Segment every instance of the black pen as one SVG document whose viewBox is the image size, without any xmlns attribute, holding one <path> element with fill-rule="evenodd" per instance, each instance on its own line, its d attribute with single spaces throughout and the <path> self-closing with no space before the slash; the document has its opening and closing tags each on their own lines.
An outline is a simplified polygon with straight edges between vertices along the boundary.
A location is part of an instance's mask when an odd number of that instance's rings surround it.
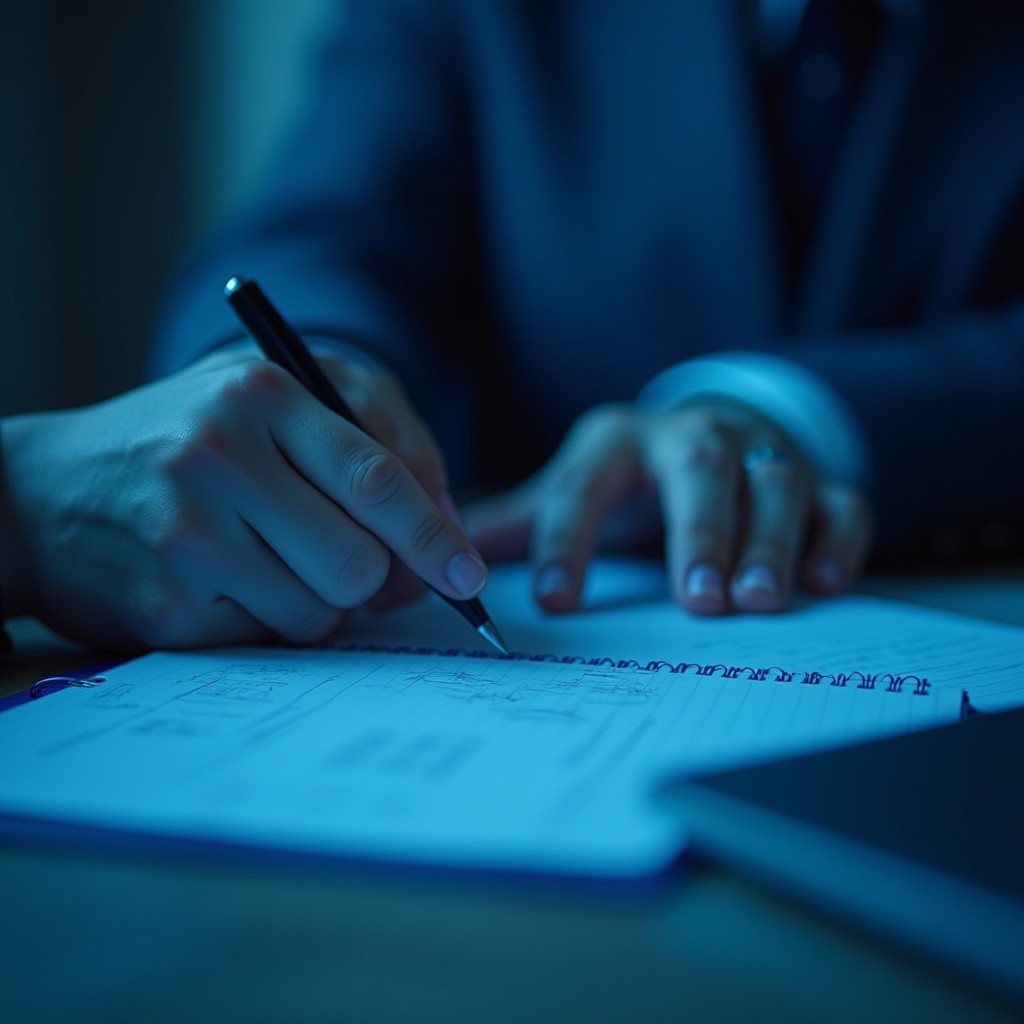
<svg viewBox="0 0 1024 1024">
<path fill-rule="evenodd" d="M 230 278 L 225 287 L 227 300 L 249 333 L 269 360 L 285 368 L 323 404 L 353 425 L 362 429 L 354 413 L 326 376 L 298 334 L 276 309 L 256 282 L 240 276 Z M 478 633 L 505 656 L 509 653 L 500 635 L 479 599 L 462 600 L 449 597 L 432 587 L 436 593 L 461 614 Z"/>
</svg>

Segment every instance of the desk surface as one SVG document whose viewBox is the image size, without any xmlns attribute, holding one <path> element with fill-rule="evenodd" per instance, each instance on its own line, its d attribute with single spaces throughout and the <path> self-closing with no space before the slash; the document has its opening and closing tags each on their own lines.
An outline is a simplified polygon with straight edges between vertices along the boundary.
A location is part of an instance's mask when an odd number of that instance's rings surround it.
<svg viewBox="0 0 1024 1024">
<path fill-rule="evenodd" d="M 0 1015 L 5 1022 L 84 1021 L 359 1021 L 751 1021 L 1019 1021 L 1021 1009 L 924 960 L 885 944 L 712 864 L 686 864 L 660 893 L 627 900 L 502 887 L 496 884 L 386 877 L 354 871 L 287 871 L 100 855 L 70 855 L 0 849 Z M 1024 577 L 1014 572 L 980 580 L 948 577 L 870 579 L 865 590 L 1024 625 Z M 16 692 L 40 674 L 63 671 L 89 661 L 89 653 L 57 642 L 33 623 L 15 622 L 19 655 L 5 669 L 1 691 Z"/>
</svg>

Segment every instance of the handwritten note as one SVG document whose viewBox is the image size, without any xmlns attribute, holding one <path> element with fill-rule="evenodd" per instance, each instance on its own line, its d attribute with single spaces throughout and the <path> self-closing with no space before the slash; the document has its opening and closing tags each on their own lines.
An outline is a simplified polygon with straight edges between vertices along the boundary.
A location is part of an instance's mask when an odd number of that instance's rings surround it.
<svg viewBox="0 0 1024 1024">
<path fill-rule="evenodd" d="M 679 673 L 589 665 L 330 650 L 234 649 L 196 654 L 153 654 L 115 669 L 94 690 L 68 689 L 0 716 L 0 813 L 129 831 L 355 858 L 558 874 L 631 877 L 652 873 L 671 862 L 685 840 L 678 824 L 654 805 L 650 793 L 666 773 L 766 758 L 955 719 L 959 715 L 960 692 L 917 687 L 860 689 L 807 673 L 824 667 L 788 659 L 789 673 Z M 727 647 L 719 647 L 709 663 L 735 664 Z"/>
</svg>

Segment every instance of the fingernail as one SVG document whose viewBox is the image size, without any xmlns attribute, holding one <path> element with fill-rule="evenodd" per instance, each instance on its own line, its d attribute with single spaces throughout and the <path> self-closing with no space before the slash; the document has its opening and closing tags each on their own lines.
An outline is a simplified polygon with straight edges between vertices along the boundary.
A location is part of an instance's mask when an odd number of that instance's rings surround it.
<svg viewBox="0 0 1024 1024">
<path fill-rule="evenodd" d="M 568 567 L 561 563 L 549 563 L 540 570 L 536 578 L 535 591 L 537 597 L 541 598 L 570 593 L 572 586 L 572 575 Z"/>
<path fill-rule="evenodd" d="M 720 603 L 724 600 L 724 584 L 721 572 L 713 565 L 706 563 L 698 563 L 691 568 L 686 579 L 686 591 L 689 596 L 700 598 L 710 598 Z"/>
<path fill-rule="evenodd" d="M 780 592 L 779 580 L 776 572 L 767 565 L 756 564 L 748 567 L 742 574 L 738 581 L 738 587 L 747 592 L 756 591 L 768 595 L 775 596 Z"/>
<path fill-rule="evenodd" d="M 444 491 L 437 500 L 437 504 L 441 511 L 453 522 L 457 525 L 465 532 L 467 528 L 465 522 L 452 497 L 447 491 Z"/>
<path fill-rule="evenodd" d="M 450 584 L 465 598 L 473 597 L 483 589 L 487 581 L 488 575 L 486 567 L 480 558 L 474 554 L 462 552 L 453 557 L 449 562 L 446 568 L 446 576 Z"/>
<path fill-rule="evenodd" d="M 835 558 L 828 557 L 818 561 L 815 568 L 815 575 L 819 583 L 828 590 L 840 590 L 845 582 L 845 575 L 841 566 Z"/>
</svg>

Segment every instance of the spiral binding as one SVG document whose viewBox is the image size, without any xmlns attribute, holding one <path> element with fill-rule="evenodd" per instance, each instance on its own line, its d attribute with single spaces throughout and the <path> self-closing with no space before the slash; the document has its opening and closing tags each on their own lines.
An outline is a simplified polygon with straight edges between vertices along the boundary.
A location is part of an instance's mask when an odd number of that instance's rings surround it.
<svg viewBox="0 0 1024 1024">
<path fill-rule="evenodd" d="M 342 652 L 447 657 L 573 664 L 685 675 L 691 668 L 695 675 L 728 679 L 741 679 L 782 683 L 796 682 L 802 685 L 848 687 L 865 690 L 883 689 L 891 693 L 902 693 L 905 686 L 912 686 L 914 695 L 925 696 L 930 692 L 931 684 L 927 678 L 911 674 L 905 675 L 855 672 L 845 673 L 801 672 L 789 671 L 777 666 L 758 668 L 747 666 L 727 666 L 721 663 L 703 665 L 699 663 L 653 660 L 645 663 L 632 659 L 614 659 L 607 657 L 586 658 L 581 656 L 514 652 L 507 656 L 484 650 L 471 650 L 460 648 L 436 648 L 425 646 L 370 644 L 353 644 L 331 647 Z"/>
<path fill-rule="evenodd" d="M 46 690 L 59 687 L 64 688 L 68 686 L 83 688 L 91 688 L 106 681 L 106 676 L 97 675 L 84 678 L 69 676 L 59 676 L 47 677 L 36 681 L 29 690 L 29 697 L 34 700 L 44 696 Z"/>
</svg>

